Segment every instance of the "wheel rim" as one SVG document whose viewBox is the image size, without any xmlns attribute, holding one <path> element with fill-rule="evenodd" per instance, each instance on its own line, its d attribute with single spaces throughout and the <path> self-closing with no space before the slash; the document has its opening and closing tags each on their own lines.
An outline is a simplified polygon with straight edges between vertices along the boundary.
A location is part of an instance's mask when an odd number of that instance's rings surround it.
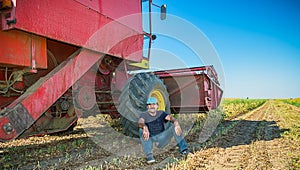
<svg viewBox="0 0 300 170">
<path fill-rule="evenodd" d="M 163 94 L 159 91 L 158 90 L 154 90 L 150 93 L 150 97 L 155 97 L 158 101 L 158 110 L 163 110 L 164 112 L 166 107 L 165 100 Z"/>
<path fill-rule="evenodd" d="M 81 108 L 85 110 L 90 110 L 95 106 L 96 100 L 95 92 L 93 88 L 87 86 L 83 86 L 78 93 L 78 95 L 76 97 L 78 103 Z"/>
</svg>

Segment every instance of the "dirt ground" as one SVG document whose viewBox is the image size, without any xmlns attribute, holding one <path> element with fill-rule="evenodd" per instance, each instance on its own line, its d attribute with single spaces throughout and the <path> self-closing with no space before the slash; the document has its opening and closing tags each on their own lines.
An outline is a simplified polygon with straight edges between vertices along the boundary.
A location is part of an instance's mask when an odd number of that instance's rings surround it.
<svg viewBox="0 0 300 170">
<path fill-rule="evenodd" d="M 232 128 L 228 128 L 227 132 L 218 137 L 207 147 L 195 152 L 186 162 L 186 167 L 189 169 L 268 169 L 297 169 L 295 161 L 299 163 L 300 147 L 299 138 L 300 132 L 299 125 L 300 109 L 283 103 L 277 104 L 272 101 L 268 101 L 266 104 L 255 110 L 246 114 L 224 123 L 228 127 L 233 124 L 235 124 Z M 173 167 L 183 168 L 183 165 Z M 297 131 L 291 131 L 291 129 L 295 130 Z"/>
<path fill-rule="evenodd" d="M 269 100 L 262 106 L 252 111 L 232 119 L 226 120 L 220 123 L 220 117 L 213 115 L 208 116 L 207 121 L 200 122 L 195 122 L 195 116 L 187 117 L 182 117 L 183 121 L 182 125 L 185 129 L 186 137 L 190 149 L 192 153 L 186 157 L 180 156 L 175 145 L 171 145 L 163 149 L 155 149 L 155 155 L 156 163 L 151 165 L 147 164 L 142 152 L 140 143 L 138 139 L 127 137 L 118 132 L 120 129 L 117 121 L 107 121 L 107 117 L 91 116 L 86 118 L 80 119 L 79 124 L 74 131 L 62 134 L 40 137 L 33 137 L 26 139 L 20 139 L 5 143 L 0 143 L 0 169 L 162 169 L 166 168 L 171 169 L 298 169 L 300 156 L 300 109 L 296 107 L 277 101 Z"/>
</svg>

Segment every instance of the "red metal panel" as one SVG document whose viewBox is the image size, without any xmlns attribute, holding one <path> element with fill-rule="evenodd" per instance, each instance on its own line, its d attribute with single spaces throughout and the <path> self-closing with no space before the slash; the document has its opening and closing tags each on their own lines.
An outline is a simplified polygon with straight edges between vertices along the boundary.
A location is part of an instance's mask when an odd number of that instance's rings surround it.
<svg viewBox="0 0 300 170">
<path fill-rule="evenodd" d="M 197 77 L 192 76 L 194 75 L 191 75 L 187 76 L 180 76 L 174 77 L 176 76 L 168 77 L 164 77 L 163 79 L 165 84 L 166 84 L 170 97 L 171 105 L 175 107 L 198 107 L 200 104 L 200 99 L 204 97 L 200 95 L 200 88 L 202 87 L 199 87 L 197 81 Z"/>
<path fill-rule="evenodd" d="M 207 85 L 208 83 L 206 79 L 205 78 L 204 74 L 202 74 L 198 76 L 200 76 L 200 77 L 198 81 L 199 91 L 201 98 L 200 96 L 200 100 L 199 105 L 203 107 L 204 106 L 206 105 L 205 97 L 208 95 L 206 94 L 208 86 Z"/>
<path fill-rule="evenodd" d="M 85 6 L 94 10 L 111 19 L 116 20 L 126 16 L 130 16 L 130 20 L 122 19 L 117 21 L 120 22 L 127 21 L 123 23 L 139 32 L 142 32 L 142 26 L 141 28 L 142 22 L 140 14 L 141 12 L 141 7 L 140 0 L 124 0 L 126 1 L 118 0 L 75 0 L 77 1 Z"/>
<path fill-rule="evenodd" d="M 136 15 L 140 13 L 141 13 L 141 5 L 140 0 L 129 0 L 125 1 L 117 0 L 101 0 L 101 4 L 102 4 L 101 12 L 102 14 L 111 18 L 115 20 L 125 16 L 131 19 L 122 19 L 117 21 L 125 24 L 131 28 L 132 28 L 139 32 L 142 32 L 142 28 L 141 26 L 142 24 L 141 15 Z"/>
<path fill-rule="evenodd" d="M 216 82 L 218 82 L 216 74 L 212 66 L 204 66 L 200 67 L 181 69 L 168 70 L 153 72 L 157 75 L 164 80 L 164 82 L 170 95 L 171 108 L 177 112 L 183 113 L 190 112 L 204 112 L 213 109 L 215 109 L 219 106 L 222 95 L 222 91 Z"/>
<path fill-rule="evenodd" d="M 0 57 L 0 63 L 3 64 L 22 66 L 30 67 L 43 68 L 47 68 L 46 42 L 45 38 L 40 37 L 23 32 L 14 30 L 6 32 L 0 30 Z"/>
<path fill-rule="evenodd" d="M 140 1 L 122 1 L 118 2 L 106 1 L 93 1 L 83 4 L 88 1 L 60 0 L 18 0 L 16 7 L 16 16 L 17 22 L 14 26 L 14 28 L 20 29 L 57 40 L 99 51 L 100 52 L 105 53 L 135 61 L 140 61 L 142 58 L 141 52 L 137 53 L 139 54 L 129 55 L 135 52 L 143 49 L 143 37 L 141 19 L 141 13 L 132 18 L 128 18 L 110 25 L 109 28 L 103 28 L 115 18 L 141 11 Z M 101 13 L 96 10 L 94 10 L 95 6 L 99 6 Z M 88 6 L 94 7 L 90 9 Z M 120 43 L 124 38 L 124 42 Z M 116 48 L 116 45 L 121 46 Z"/>
</svg>

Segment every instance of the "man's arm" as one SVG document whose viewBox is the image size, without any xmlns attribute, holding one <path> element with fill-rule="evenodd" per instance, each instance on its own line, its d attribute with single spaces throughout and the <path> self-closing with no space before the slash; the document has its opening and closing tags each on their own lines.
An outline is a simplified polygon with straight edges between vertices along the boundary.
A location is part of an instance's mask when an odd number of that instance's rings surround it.
<svg viewBox="0 0 300 170">
<path fill-rule="evenodd" d="M 175 124 L 173 125 L 175 126 L 179 126 L 179 124 L 176 118 L 175 119 L 172 115 L 168 115 L 168 117 L 167 115 L 165 119 Z"/>
<path fill-rule="evenodd" d="M 138 127 L 142 129 L 143 129 L 143 138 L 147 141 L 149 138 L 150 134 L 148 128 L 145 123 L 145 120 L 142 118 L 141 117 L 138 121 Z"/>
<path fill-rule="evenodd" d="M 179 123 L 176 118 L 175 118 L 171 115 L 167 115 L 165 119 L 173 123 L 174 125 L 176 135 L 179 136 L 181 135 L 182 131 L 180 126 Z"/>
<path fill-rule="evenodd" d="M 142 129 L 146 126 L 145 124 L 145 120 L 143 118 L 139 118 L 138 123 L 138 127 Z"/>
</svg>

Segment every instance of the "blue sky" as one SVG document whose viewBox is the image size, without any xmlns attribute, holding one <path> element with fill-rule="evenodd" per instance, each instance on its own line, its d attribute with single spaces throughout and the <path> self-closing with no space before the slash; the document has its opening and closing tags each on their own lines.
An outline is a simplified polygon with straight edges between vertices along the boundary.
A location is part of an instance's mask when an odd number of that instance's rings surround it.
<svg viewBox="0 0 300 170">
<path fill-rule="evenodd" d="M 291 98 L 300 97 L 300 5 L 300 1 L 294 0 L 266 0 L 262 1 L 254 0 L 249 1 L 239 0 L 233 0 L 221 1 L 213 0 L 209 1 L 205 0 L 176 1 L 172 0 L 157 0 L 152 2 L 160 5 L 167 4 L 167 13 L 182 18 L 196 27 L 207 37 L 217 52 L 222 69 L 217 69 L 218 72 L 223 72 L 224 78 L 224 97 L 253 98 Z M 166 68 L 168 66 L 174 68 L 181 64 L 172 63 L 173 59 L 166 54 L 165 60 L 155 54 L 155 49 L 159 49 L 175 56 L 180 56 L 178 62 L 182 62 L 186 65 L 190 66 L 207 65 L 212 64 L 218 66 L 216 60 L 204 62 L 195 57 L 193 51 L 189 50 L 189 44 L 173 40 L 163 35 L 158 35 L 157 39 L 153 44 L 154 52 L 150 63 L 152 67 Z M 182 29 L 178 26 L 174 26 L 172 30 L 180 30 L 180 34 L 189 34 L 189 32 Z M 168 16 L 167 20 L 163 21 L 166 24 L 170 23 Z"/>
</svg>

